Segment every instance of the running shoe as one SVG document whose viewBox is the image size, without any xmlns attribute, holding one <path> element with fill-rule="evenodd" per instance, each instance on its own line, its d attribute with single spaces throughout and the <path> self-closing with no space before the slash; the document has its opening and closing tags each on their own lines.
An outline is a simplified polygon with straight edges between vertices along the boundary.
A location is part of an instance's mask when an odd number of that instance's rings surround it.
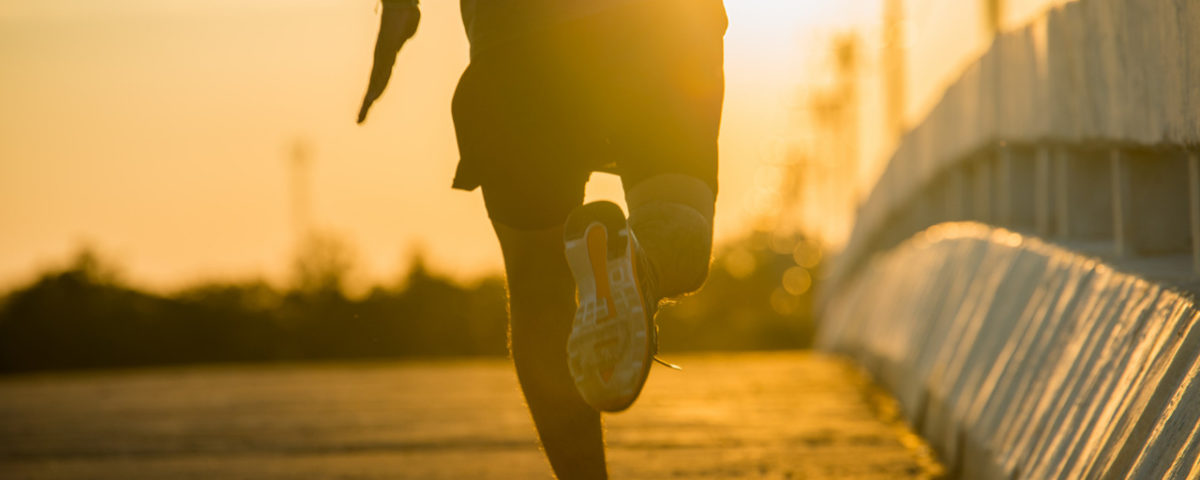
<svg viewBox="0 0 1200 480">
<path fill-rule="evenodd" d="M 652 272 L 620 207 L 611 202 L 601 201 L 583 205 L 572 212 L 564 227 L 565 253 L 577 286 L 578 305 L 567 347 L 569 368 L 577 388 L 586 402 L 598 411 L 615 412 L 625 410 L 636 400 L 644 385 L 657 348 L 657 329 L 653 319 L 659 300 L 654 294 Z"/>
</svg>

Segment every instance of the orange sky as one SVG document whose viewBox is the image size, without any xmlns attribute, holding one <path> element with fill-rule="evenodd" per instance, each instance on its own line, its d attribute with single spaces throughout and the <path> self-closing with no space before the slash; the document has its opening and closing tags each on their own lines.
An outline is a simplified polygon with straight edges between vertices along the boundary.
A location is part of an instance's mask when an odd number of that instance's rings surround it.
<svg viewBox="0 0 1200 480">
<path fill-rule="evenodd" d="M 281 279 L 293 244 L 286 155 L 295 139 L 303 138 L 313 149 L 312 191 L 314 224 L 344 236 L 357 250 L 364 279 L 386 279 L 397 272 L 412 249 L 421 246 L 439 266 L 464 276 L 499 267 L 499 256 L 478 195 L 448 189 L 457 156 L 448 106 L 458 74 L 466 64 L 466 44 L 453 0 L 425 1 L 422 29 L 400 57 L 394 82 L 365 127 L 354 126 L 353 116 L 365 84 L 377 19 L 372 1 L 314 0 L 211 1 L 50 0 L 0 5 L 0 105 L 0 252 L 0 285 L 24 281 L 38 269 L 61 262 L 79 245 L 87 243 L 115 259 L 135 282 L 169 289 L 202 278 L 260 275 Z M 722 194 L 717 226 L 721 239 L 739 234 L 749 217 L 744 200 L 760 165 L 777 162 L 805 57 L 806 26 L 845 23 L 860 10 L 825 6 L 819 1 L 743 0 L 729 3 L 728 67 L 729 89 L 723 137 Z M 589 194 L 617 198 L 620 189 L 613 178 L 596 178 Z"/>
<path fill-rule="evenodd" d="M 478 195 L 448 189 L 457 157 L 448 103 L 468 55 L 455 0 L 426 0 L 422 29 L 401 55 L 392 85 L 363 128 L 352 122 L 366 81 L 377 19 L 371 0 L 110 0 L 48 0 L 0 3 L 0 180 L 0 287 L 28 280 L 36 270 L 60 263 L 82 243 L 116 260 L 135 283 L 170 289 L 201 278 L 260 276 L 282 280 L 293 243 L 287 160 L 292 144 L 301 138 L 313 148 L 312 197 L 314 224 L 339 234 L 356 247 L 363 280 L 390 280 L 419 245 L 439 267 L 464 276 L 498 268 L 501 262 Z M 719 240 L 738 236 L 758 212 L 755 190 L 764 187 L 794 132 L 797 103 L 813 67 L 822 61 L 825 35 L 854 25 L 871 42 L 878 35 L 879 1 L 727 0 L 731 24 L 727 37 L 728 90 L 722 137 L 722 187 L 717 224 Z M 936 96 L 936 85 L 952 77 L 957 63 L 927 58 L 935 45 L 955 42 L 959 59 L 983 43 L 971 33 L 977 22 L 955 26 L 945 19 L 975 16 L 974 7 L 950 0 L 917 0 L 909 42 L 915 60 L 932 67 L 911 68 L 910 83 L 918 84 L 910 109 L 915 115 Z M 598 174 L 588 192 L 593 197 L 620 198 L 616 180 Z M 1013 0 L 1013 15 L 1025 15 L 1046 0 Z M 889 146 L 878 142 L 866 155 L 880 157 Z M 928 23 L 941 25 L 932 35 Z"/>
</svg>

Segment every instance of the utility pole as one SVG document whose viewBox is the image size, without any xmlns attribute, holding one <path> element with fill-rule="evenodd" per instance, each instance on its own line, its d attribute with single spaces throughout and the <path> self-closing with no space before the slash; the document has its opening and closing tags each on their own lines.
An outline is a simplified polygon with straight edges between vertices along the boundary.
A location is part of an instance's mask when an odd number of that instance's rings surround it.
<svg viewBox="0 0 1200 480">
<path fill-rule="evenodd" d="M 902 0 L 885 0 L 883 26 L 883 58 L 885 105 L 886 130 L 891 137 L 892 142 L 897 143 L 906 130 L 904 115 L 906 104 L 906 43 Z"/>
<path fill-rule="evenodd" d="M 983 0 L 984 25 L 989 38 L 995 38 L 996 35 L 999 34 L 1003 25 L 1004 5 L 1004 0 Z"/>
<path fill-rule="evenodd" d="M 292 145 L 290 152 L 289 162 L 291 181 L 291 206 L 293 234 L 297 245 L 305 239 L 311 232 L 312 227 L 311 208 L 311 180 L 310 171 L 312 161 L 310 147 L 303 139 L 296 139 Z"/>
</svg>

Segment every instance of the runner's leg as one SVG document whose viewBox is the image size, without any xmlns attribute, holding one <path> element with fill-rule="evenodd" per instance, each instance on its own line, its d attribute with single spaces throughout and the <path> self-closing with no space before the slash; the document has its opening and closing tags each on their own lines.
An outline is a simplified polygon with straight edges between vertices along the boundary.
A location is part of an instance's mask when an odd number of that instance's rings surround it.
<svg viewBox="0 0 1200 480">
<path fill-rule="evenodd" d="M 611 131 L 617 166 L 625 185 L 630 224 L 657 273 L 658 293 L 666 298 L 697 290 L 706 278 L 711 253 L 714 205 L 718 182 L 718 138 L 724 93 L 723 38 L 727 21 L 721 0 L 664 0 L 660 2 L 639 2 L 644 7 L 631 10 L 628 16 L 613 21 L 628 24 L 628 35 L 611 40 L 620 45 L 606 49 L 596 45 L 596 56 L 612 51 L 605 64 L 593 70 L 593 75 L 605 81 L 598 87 L 605 102 L 598 107 Z"/>
<path fill-rule="evenodd" d="M 574 280 L 564 255 L 563 224 L 569 212 L 582 203 L 588 172 L 574 169 L 515 169 L 509 176 L 493 178 L 482 186 L 484 201 L 503 254 L 508 289 L 510 349 L 520 384 L 533 419 L 544 451 L 557 477 L 562 480 L 606 478 L 605 455 L 600 414 L 585 403 L 576 389 L 568 367 L 566 347 L 576 307 Z"/>
<path fill-rule="evenodd" d="M 711 256 L 715 195 L 706 182 L 686 174 L 661 174 L 639 182 L 628 189 L 626 196 L 630 211 L 629 223 L 655 270 L 657 293 L 666 299 L 692 292 L 700 288 L 707 276 Z"/>
<path fill-rule="evenodd" d="M 538 231 L 523 231 L 492 222 L 503 251 L 509 294 L 510 330 L 510 347 L 520 382 L 545 452 L 557 477 L 562 480 L 607 478 L 600 414 L 585 403 L 576 389 L 568 369 L 565 348 L 576 306 L 574 281 L 563 254 L 561 225 Z"/>
</svg>

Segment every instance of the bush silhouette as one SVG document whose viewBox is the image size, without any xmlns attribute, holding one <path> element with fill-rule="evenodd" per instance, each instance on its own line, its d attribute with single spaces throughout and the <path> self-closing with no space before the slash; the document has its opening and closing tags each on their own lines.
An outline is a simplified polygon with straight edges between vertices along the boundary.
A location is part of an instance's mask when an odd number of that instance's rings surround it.
<svg viewBox="0 0 1200 480">
<path fill-rule="evenodd" d="M 412 258 L 411 267 L 396 287 L 375 286 L 359 299 L 345 295 L 346 275 L 353 270 L 352 249 L 334 237 L 315 237 L 301 248 L 294 266 L 294 286 L 282 290 L 260 280 L 203 283 L 169 295 L 149 293 L 125 284 L 112 266 L 87 249 L 81 250 L 67 267 L 45 273 L 32 283 L 9 293 L 0 305 L 0 372 L 120 367 L 211 362 L 246 362 L 496 355 L 506 354 L 506 307 L 504 279 L 489 275 L 465 285 L 429 269 L 419 253 Z M 788 270 L 799 268 L 789 246 L 806 244 L 800 237 L 781 238 L 760 231 L 718 252 L 708 283 L 700 292 L 663 309 L 659 318 L 662 352 L 795 348 L 807 346 L 812 334 L 811 293 L 797 291 L 780 293 Z"/>
</svg>

